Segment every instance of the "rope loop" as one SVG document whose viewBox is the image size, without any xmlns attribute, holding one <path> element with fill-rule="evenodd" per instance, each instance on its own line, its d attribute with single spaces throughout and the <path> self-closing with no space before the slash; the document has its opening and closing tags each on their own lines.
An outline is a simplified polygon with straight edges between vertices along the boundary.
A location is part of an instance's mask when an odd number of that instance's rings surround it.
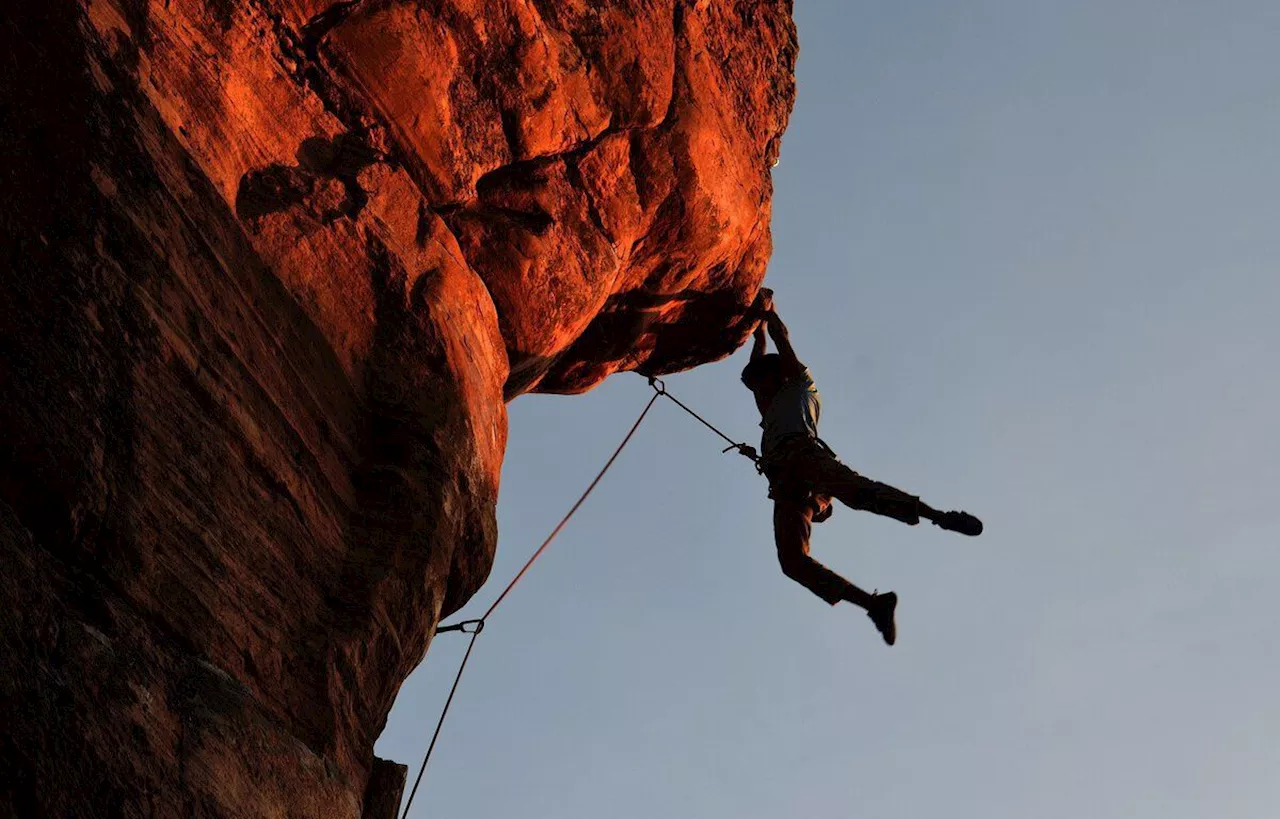
<svg viewBox="0 0 1280 819">
<path fill-rule="evenodd" d="M 483 629 L 487 620 L 566 526 L 620 456 L 660 397 L 665 394 L 665 386 L 654 378 L 656 393 L 651 396 L 641 412 L 607 461 L 578 499 L 489 607 L 479 618 L 460 622 L 439 628 L 436 633 L 451 631 L 460 631 L 471 635 L 470 639 L 429 743 L 418 773 L 401 814 L 401 819 L 407 819 L 415 797 L 423 778 L 478 636 Z"/>
<path fill-rule="evenodd" d="M 480 618 L 462 621 L 437 628 L 436 634 L 458 631 L 471 636 L 429 743 L 418 773 L 401 814 L 401 819 L 407 818 L 438 740 L 478 636 L 484 629 L 487 619 L 499 606 L 564 528 L 600 482 L 626 447 L 658 399 L 664 396 L 729 444 L 722 452 L 736 451 L 756 463 L 757 472 L 761 469 L 761 459 L 754 448 L 744 443 L 737 442 L 666 390 L 665 382 L 655 376 L 647 376 L 648 384 L 655 391 L 621 442 L 578 499 Z"/>
</svg>

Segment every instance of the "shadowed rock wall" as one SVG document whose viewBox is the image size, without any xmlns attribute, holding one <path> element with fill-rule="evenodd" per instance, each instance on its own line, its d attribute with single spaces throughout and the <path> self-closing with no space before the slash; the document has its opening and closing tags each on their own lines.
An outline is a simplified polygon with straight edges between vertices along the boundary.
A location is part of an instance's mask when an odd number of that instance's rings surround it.
<svg viewBox="0 0 1280 819">
<path fill-rule="evenodd" d="M 0 816 L 360 817 L 384 814 L 403 778 L 371 754 L 401 681 L 424 655 L 437 620 L 460 607 L 486 579 L 496 542 L 495 509 L 506 430 L 505 401 L 525 391 L 582 392 L 619 369 L 664 373 L 723 357 L 741 344 L 769 254 L 770 174 L 792 101 L 795 42 L 789 3 L 770 0 L 441 0 L 317 3 L 306 0 L 45 0 L 17 5 L 0 24 L 0 211 L 6 242 L 0 289 Z"/>
</svg>

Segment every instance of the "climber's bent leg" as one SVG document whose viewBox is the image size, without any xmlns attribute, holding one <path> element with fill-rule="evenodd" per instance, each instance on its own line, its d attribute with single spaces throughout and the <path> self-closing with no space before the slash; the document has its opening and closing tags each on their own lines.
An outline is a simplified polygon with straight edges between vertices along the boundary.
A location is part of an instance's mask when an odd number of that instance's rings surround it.
<svg viewBox="0 0 1280 819">
<path fill-rule="evenodd" d="M 871 604 L 872 596 L 812 558 L 809 553 L 809 541 L 814 510 L 808 500 L 788 499 L 776 499 L 774 505 L 774 529 L 779 563 L 785 575 L 800 584 L 831 605 L 844 600 L 866 609 Z"/>
</svg>

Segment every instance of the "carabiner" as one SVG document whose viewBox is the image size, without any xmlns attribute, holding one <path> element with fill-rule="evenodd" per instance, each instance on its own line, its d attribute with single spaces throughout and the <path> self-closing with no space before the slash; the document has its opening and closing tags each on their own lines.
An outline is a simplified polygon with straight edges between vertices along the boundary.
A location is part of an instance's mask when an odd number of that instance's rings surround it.
<svg viewBox="0 0 1280 819">
<path fill-rule="evenodd" d="M 479 634 L 483 629 L 486 622 L 482 619 L 472 619 L 445 626 L 436 628 L 436 634 L 454 631 L 458 631 L 469 634 Z"/>
</svg>

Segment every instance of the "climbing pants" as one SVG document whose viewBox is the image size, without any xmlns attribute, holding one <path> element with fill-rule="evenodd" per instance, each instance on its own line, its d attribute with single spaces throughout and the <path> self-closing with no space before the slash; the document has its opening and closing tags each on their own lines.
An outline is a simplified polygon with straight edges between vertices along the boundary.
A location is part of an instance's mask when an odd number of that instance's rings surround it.
<svg viewBox="0 0 1280 819">
<path fill-rule="evenodd" d="M 763 469 L 770 482 L 770 496 L 774 501 L 774 529 L 779 562 L 784 573 L 830 604 L 860 596 L 857 587 L 810 556 L 809 543 L 814 516 L 823 514 L 833 498 L 853 509 L 868 511 L 914 525 L 919 522 L 919 498 L 888 485 L 863 477 L 844 464 L 826 447 L 813 439 L 797 438 L 783 443 L 765 459 Z"/>
</svg>

